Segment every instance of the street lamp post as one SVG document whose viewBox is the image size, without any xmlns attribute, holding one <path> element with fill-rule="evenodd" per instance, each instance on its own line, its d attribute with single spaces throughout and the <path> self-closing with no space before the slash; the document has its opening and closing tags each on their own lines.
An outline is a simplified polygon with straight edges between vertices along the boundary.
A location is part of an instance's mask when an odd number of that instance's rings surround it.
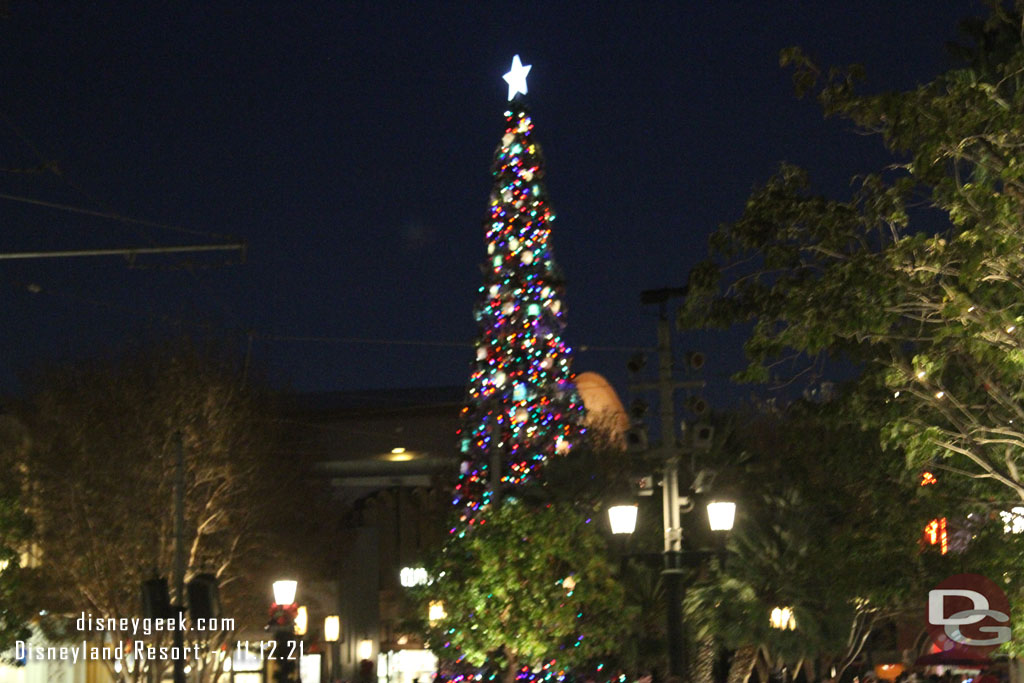
<svg viewBox="0 0 1024 683">
<path fill-rule="evenodd" d="M 274 603 L 271 610 L 272 614 L 268 628 L 273 628 L 275 643 L 273 658 L 276 664 L 275 679 L 277 683 L 292 683 L 292 674 L 296 667 L 294 659 L 299 651 L 294 647 L 295 641 L 295 620 L 298 613 L 298 606 L 295 601 L 297 582 L 293 580 L 277 580 L 273 584 Z"/>
<path fill-rule="evenodd" d="M 685 295 L 685 288 L 676 287 L 641 292 L 641 303 L 659 305 L 657 330 L 658 382 L 652 385 L 636 385 L 640 389 L 654 389 L 658 391 L 661 439 L 660 454 L 663 462 L 662 477 L 662 511 L 664 535 L 664 564 L 662 573 L 668 604 L 667 614 L 668 662 L 670 675 L 684 677 L 686 669 L 682 611 L 684 567 L 681 514 L 692 509 L 692 499 L 680 496 L 679 477 L 681 453 L 676 435 L 674 393 L 677 388 L 697 388 L 703 386 L 703 382 L 675 382 L 672 375 L 673 362 L 668 314 L 668 301 Z M 714 501 L 722 504 L 708 509 L 712 530 L 731 530 L 736 505 L 722 501 Z M 699 493 L 702 486 L 695 483 L 694 487 Z M 621 518 L 626 512 L 621 510 L 616 514 Z M 635 527 L 635 513 L 631 524 Z"/>
<path fill-rule="evenodd" d="M 329 646 L 329 650 L 330 662 L 329 667 L 330 683 L 334 683 L 338 678 L 338 660 L 340 657 L 339 647 L 340 633 L 340 617 L 336 615 L 332 615 L 325 618 L 324 627 L 324 637 Z"/>
<path fill-rule="evenodd" d="M 708 553 L 699 552 L 683 554 L 681 546 L 682 538 L 680 516 L 682 512 L 689 512 L 693 506 L 690 500 L 679 496 L 678 485 L 671 487 L 667 475 L 663 481 L 663 488 L 669 491 L 663 497 L 663 517 L 665 532 L 664 568 L 662 572 L 668 602 L 667 623 L 669 666 L 670 675 L 683 676 L 686 668 L 681 605 L 684 591 L 683 577 L 685 573 L 684 562 L 686 555 L 702 557 Z M 709 526 L 712 532 L 726 532 L 732 530 L 736 506 L 732 501 L 714 500 L 707 504 Z M 634 533 L 637 519 L 637 506 L 633 504 L 618 504 L 608 508 L 610 526 L 614 534 L 629 534 Z"/>
</svg>

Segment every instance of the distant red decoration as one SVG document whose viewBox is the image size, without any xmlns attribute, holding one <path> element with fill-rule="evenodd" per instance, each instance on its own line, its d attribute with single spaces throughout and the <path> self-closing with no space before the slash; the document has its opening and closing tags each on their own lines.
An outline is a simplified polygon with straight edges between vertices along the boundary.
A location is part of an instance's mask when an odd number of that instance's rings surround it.
<svg viewBox="0 0 1024 683">
<path fill-rule="evenodd" d="M 923 486 L 936 484 L 937 480 L 933 473 L 928 471 L 924 471 L 921 475 L 921 481 L 920 485 Z"/>
<path fill-rule="evenodd" d="M 948 548 L 947 519 L 944 517 L 931 520 L 926 526 L 924 532 L 925 542 L 931 545 L 939 545 L 941 554 L 947 554 Z"/>
<path fill-rule="evenodd" d="M 272 603 L 269 611 L 270 623 L 272 625 L 284 626 L 294 622 L 298 614 L 298 604 L 294 603 L 289 605 L 280 605 Z"/>
</svg>

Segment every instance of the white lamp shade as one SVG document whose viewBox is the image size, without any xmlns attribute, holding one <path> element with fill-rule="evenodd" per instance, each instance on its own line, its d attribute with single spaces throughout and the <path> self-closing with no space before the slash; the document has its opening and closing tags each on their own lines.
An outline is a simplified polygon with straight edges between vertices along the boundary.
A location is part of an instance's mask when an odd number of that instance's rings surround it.
<svg viewBox="0 0 1024 683">
<path fill-rule="evenodd" d="M 709 525 L 712 531 L 730 531 L 733 527 L 736 509 L 736 505 L 734 502 L 720 501 L 713 501 L 707 505 Z"/>
<path fill-rule="evenodd" d="M 400 571 L 400 582 L 402 586 L 408 588 L 427 584 L 429 579 L 426 569 L 422 567 L 403 567 Z"/>
<path fill-rule="evenodd" d="M 280 580 L 273 583 L 274 602 L 279 605 L 290 605 L 294 603 L 297 589 L 297 581 L 293 580 Z"/>
<path fill-rule="evenodd" d="M 324 627 L 324 637 L 327 642 L 337 642 L 340 637 L 340 617 L 336 615 L 332 615 L 325 618 Z"/>
<path fill-rule="evenodd" d="M 299 606 L 294 621 L 294 631 L 297 636 L 302 636 L 306 635 L 308 624 L 308 611 L 306 606 Z"/>
<path fill-rule="evenodd" d="M 360 660 L 368 660 L 372 657 L 373 651 L 373 641 L 366 639 L 359 641 L 357 652 L 357 655 Z"/>
<path fill-rule="evenodd" d="M 608 512 L 611 529 L 613 534 L 630 534 L 634 532 L 636 526 L 638 507 L 634 504 L 618 505 L 609 508 Z"/>
<path fill-rule="evenodd" d="M 795 630 L 796 626 L 795 616 L 791 607 L 775 607 L 770 614 L 770 625 L 774 628 L 782 630 Z"/>
</svg>

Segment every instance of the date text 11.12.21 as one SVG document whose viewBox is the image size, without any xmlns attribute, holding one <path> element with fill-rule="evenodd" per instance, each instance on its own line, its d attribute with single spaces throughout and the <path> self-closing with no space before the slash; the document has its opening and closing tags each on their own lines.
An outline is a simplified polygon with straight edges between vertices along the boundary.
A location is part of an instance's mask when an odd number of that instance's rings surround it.
<svg viewBox="0 0 1024 683">
<path fill-rule="evenodd" d="M 242 659 L 248 659 L 254 656 L 258 656 L 260 660 L 297 660 L 304 655 L 302 640 L 286 640 L 281 642 L 271 641 L 261 641 L 258 645 L 258 651 L 254 644 L 251 648 L 249 641 L 236 641 L 236 649 L 242 652 Z"/>
</svg>

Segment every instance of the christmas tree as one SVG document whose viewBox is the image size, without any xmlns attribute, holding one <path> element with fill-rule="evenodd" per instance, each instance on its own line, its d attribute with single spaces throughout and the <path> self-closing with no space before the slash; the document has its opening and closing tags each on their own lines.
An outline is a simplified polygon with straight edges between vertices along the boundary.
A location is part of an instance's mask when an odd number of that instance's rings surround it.
<svg viewBox="0 0 1024 683">
<path fill-rule="evenodd" d="M 420 595 L 421 600 L 442 608 L 429 620 L 428 641 L 443 663 L 436 680 L 457 683 L 564 683 L 574 678 L 568 666 L 602 671 L 601 657 L 619 647 L 632 614 L 607 555 L 604 540 L 585 505 L 549 501 L 545 495 L 521 496 L 542 480 L 546 461 L 567 455 L 581 440 L 583 408 L 573 381 L 571 350 L 562 338 L 565 322 L 562 280 L 549 243 L 553 213 L 548 202 L 541 149 L 533 139 L 533 123 L 521 96 L 526 93 L 525 74 L 529 69 L 516 58 L 508 75 L 509 97 L 505 133 L 494 156 L 492 201 L 486 225 L 487 251 L 480 301 L 475 310 L 480 330 L 459 434 L 464 460 L 454 499 L 460 519 L 452 526 L 450 539 L 431 565 L 432 583 Z"/>
<path fill-rule="evenodd" d="M 484 520 L 483 511 L 504 491 L 539 481 L 545 460 L 569 453 L 581 433 L 582 407 L 573 382 L 571 350 L 562 338 L 566 311 L 562 302 L 563 282 L 550 245 L 551 224 L 554 219 L 544 181 L 544 162 L 539 144 L 533 139 L 533 123 L 523 99 L 527 91 L 525 77 L 531 66 L 522 65 L 517 54 L 505 79 L 509 84 L 509 105 L 505 115 L 505 132 L 496 151 L 492 171 L 494 182 L 485 226 L 487 250 L 480 301 L 474 312 L 480 329 L 459 436 L 464 462 L 453 502 L 461 508 L 462 529 Z"/>
</svg>

